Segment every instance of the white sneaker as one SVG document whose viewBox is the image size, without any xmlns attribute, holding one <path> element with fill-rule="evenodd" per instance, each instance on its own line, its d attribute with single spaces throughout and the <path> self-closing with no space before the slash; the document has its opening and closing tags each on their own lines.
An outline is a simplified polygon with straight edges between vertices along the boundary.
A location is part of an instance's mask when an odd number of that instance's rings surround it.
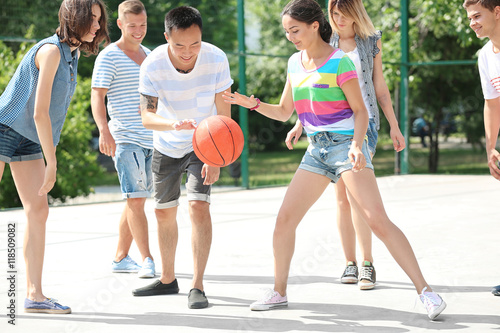
<svg viewBox="0 0 500 333">
<path fill-rule="evenodd" d="M 282 296 L 276 291 L 270 289 L 267 291 L 262 299 L 255 302 L 250 305 L 250 309 L 254 311 L 264 311 L 280 307 L 286 307 L 288 304 L 287 300 L 287 296 Z"/>
<path fill-rule="evenodd" d="M 426 292 L 427 286 L 422 291 L 422 292 L 419 296 L 421 301 L 426 309 L 429 317 L 433 321 L 446 307 L 446 303 L 437 293 L 433 292 Z"/>
<path fill-rule="evenodd" d="M 151 278 L 155 277 L 155 265 L 152 259 L 148 257 L 144 260 L 144 261 L 141 268 L 138 273 L 138 277 L 141 278 Z"/>
</svg>

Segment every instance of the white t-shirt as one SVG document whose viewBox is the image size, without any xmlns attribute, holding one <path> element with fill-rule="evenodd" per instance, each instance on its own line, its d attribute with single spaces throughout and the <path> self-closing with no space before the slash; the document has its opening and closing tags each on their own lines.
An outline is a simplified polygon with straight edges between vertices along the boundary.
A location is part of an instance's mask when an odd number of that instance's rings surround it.
<svg viewBox="0 0 500 333">
<path fill-rule="evenodd" d="M 356 68 L 357 75 L 358 77 L 358 81 L 361 91 L 362 96 L 365 106 L 368 111 L 370 120 L 374 118 L 374 115 L 372 111 L 371 112 L 370 102 L 363 77 L 364 77 L 360 59 L 360 58 L 357 46 L 353 51 L 347 53 L 347 54 L 353 62 Z"/>
<path fill-rule="evenodd" d="M 493 43 L 490 41 L 480 50 L 478 62 L 479 64 L 479 69 L 483 94 L 486 100 L 493 99 L 500 97 L 500 52 L 495 54 L 493 50 Z"/>
<path fill-rule="evenodd" d="M 217 113 L 215 102 L 215 95 L 231 87 L 233 82 L 231 78 L 228 60 L 224 52 L 215 46 L 208 43 L 203 42 L 194 67 L 190 73 L 186 74 L 179 73 L 171 63 L 168 53 L 168 43 L 157 47 L 146 59 L 141 66 L 139 90 L 141 94 L 158 98 L 158 105 L 157 114 L 167 119 L 181 120 L 186 119 L 194 119 L 198 124 L 204 119 Z M 163 154 L 173 158 L 180 158 L 193 151 L 192 142 L 193 130 L 173 131 L 153 131 L 154 147 Z"/>
<path fill-rule="evenodd" d="M 143 127 L 140 111 L 140 95 L 138 91 L 140 66 L 126 55 L 114 42 L 99 53 L 95 61 L 92 78 L 92 88 L 107 88 L 107 110 L 111 120 L 108 125 L 111 133 L 116 143 L 130 143 L 135 144 L 147 149 L 153 149 L 153 132 Z M 146 55 L 152 51 L 141 45 Z"/>
</svg>

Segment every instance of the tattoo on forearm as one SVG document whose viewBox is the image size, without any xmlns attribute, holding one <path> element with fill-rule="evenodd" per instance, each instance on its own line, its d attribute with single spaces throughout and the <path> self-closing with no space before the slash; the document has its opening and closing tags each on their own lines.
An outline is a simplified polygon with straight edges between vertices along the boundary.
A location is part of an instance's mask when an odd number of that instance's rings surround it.
<svg viewBox="0 0 500 333">
<path fill-rule="evenodd" d="M 156 112 L 158 104 L 158 99 L 159 98 L 141 94 L 140 97 L 140 103 L 141 111 L 146 110 L 150 112 Z"/>
</svg>

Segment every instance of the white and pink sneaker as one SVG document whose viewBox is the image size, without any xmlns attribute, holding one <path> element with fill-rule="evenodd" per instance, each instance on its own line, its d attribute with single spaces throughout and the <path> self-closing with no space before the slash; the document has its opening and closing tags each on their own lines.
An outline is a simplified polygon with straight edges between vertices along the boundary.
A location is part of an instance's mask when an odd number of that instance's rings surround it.
<svg viewBox="0 0 500 333">
<path fill-rule="evenodd" d="M 250 309 L 254 311 L 265 311 L 281 307 L 286 307 L 288 304 L 287 300 L 287 296 L 282 296 L 277 292 L 271 289 L 267 291 L 262 299 L 255 302 L 250 305 Z"/>
<path fill-rule="evenodd" d="M 422 292 L 419 296 L 421 301 L 426 309 L 429 317 L 432 321 L 446 308 L 446 304 L 442 298 L 438 294 L 434 292 L 430 292 L 426 291 L 427 287 L 425 287 Z"/>
</svg>

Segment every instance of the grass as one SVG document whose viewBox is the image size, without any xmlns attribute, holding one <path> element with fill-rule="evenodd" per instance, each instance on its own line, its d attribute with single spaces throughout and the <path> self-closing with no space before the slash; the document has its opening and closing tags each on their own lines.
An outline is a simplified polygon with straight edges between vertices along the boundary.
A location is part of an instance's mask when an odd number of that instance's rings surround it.
<svg viewBox="0 0 500 333">
<path fill-rule="evenodd" d="M 291 180 L 302 159 L 308 142 L 304 140 L 299 142 L 291 152 L 285 147 L 278 151 L 251 153 L 249 159 L 249 187 L 288 185 Z M 452 148 L 440 149 L 438 174 L 489 174 L 485 153 L 482 149 L 475 150 L 468 148 L 459 148 Z M 394 175 L 395 154 L 389 140 L 381 138 L 373 161 L 377 177 Z M 429 148 L 411 148 L 409 164 L 411 174 L 428 174 L 428 162 Z M 230 176 L 229 167 L 221 168 L 220 180 L 214 186 L 241 186 L 241 179 L 235 179 Z M 119 185 L 116 173 L 110 172 L 103 175 L 96 185 Z"/>
<path fill-rule="evenodd" d="M 273 152 L 259 152 L 251 155 L 249 159 L 249 179 L 250 187 L 286 185 L 290 182 L 301 160 L 307 146 L 307 141 L 300 141 L 297 145 L 294 150 L 290 151 L 284 146 L 282 150 Z M 444 149 L 440 149 L 438 174 L 489 174 L 485 153 L 482 149 L 475 150 L 468 148 L 448 148 Z M 376 177 L 386 176 L 395 174 L 395 155 L 390 142 L 381 140 L 373 162 L 375 169 Z M 411 174 L 428 174 L 428 164 L 429 148 L 411 148 L 409 164 Z M 221 173 L 221 179 L 218 185 L 227 185 L 234 184 L 234 180 L 230 178 L 228 173 L 223 169 Z"/>
</svg>

